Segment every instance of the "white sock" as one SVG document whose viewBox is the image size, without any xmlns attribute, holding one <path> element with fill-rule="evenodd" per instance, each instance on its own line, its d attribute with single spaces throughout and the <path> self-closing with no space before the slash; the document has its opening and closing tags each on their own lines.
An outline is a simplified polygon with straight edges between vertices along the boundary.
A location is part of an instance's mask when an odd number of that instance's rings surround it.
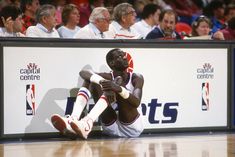
<svg viewBox="0 0 235 157">
<path fill-rule="evenodd" d="M 71 116 L 77 116 L 75 117 L 80 118 L 81 114 L 87 103 L 91 95 L 89 90 L 87 88 L 83 87 L 82 86 L 79 90 L 79 92 L 78 92 L 76 100 L 73 108 L 73 112 L 72 112 Z"/>
<path fill-rule="evenodd" d="M 103 95 L 99 98 L 99 99 L 98 101 L 87 116 L 88 117 L 92 119 L 93 121 L 93 123 L 106 108 L 107 108 L 108 104 L 107 98 Z"/>
</svg>

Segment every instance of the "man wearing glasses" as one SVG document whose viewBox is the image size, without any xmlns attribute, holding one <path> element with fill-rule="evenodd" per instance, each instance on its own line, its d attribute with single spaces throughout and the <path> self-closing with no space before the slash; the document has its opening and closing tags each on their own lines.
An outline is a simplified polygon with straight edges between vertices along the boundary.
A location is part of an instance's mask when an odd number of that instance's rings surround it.
<svg viewBox="0 0 235 157">
<path fill-rule="evenodd" d="M 136 13 L 131 4 L 127 3 L 121 3 L 114 8 L 113 15 L 113 20 L 109 27 L 109 32 L 113 37 L 115 39 L 140 39 L 141 37 L 141 36 L 137 31 L 130 27 L 136 22 Z"/>
</svg>

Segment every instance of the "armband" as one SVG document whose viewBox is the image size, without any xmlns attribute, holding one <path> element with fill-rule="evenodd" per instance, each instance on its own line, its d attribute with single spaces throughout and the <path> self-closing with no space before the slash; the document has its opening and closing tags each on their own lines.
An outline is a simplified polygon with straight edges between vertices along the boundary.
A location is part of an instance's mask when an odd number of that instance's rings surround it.
<svg viewBox="0 0 235 157">
<path fill-rule="evenodd" d="M 130 95 L 129 91 L 123 87 L 121 87 L 122 90 L 119 94 L 122 98 L 127 99 Z"/>
<path fill-rule="evenodd" d="M 90 76 L 90 81 L 97 84 L 100 84 L 100 81 L 103 80 L 104 80 L 104 78 L 97 74 L 92 74 L 91 78 Z"/>
</svg>

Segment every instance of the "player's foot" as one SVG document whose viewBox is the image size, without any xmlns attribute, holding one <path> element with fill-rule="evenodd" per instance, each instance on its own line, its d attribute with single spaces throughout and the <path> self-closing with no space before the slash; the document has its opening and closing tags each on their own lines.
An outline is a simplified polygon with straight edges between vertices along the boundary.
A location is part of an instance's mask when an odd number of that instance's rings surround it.
<svg viewBox="0 0 235 157">
<path fill-rule="evenodd" d="M 87 117 L 85 117 L 82 119 L 78 121 L 79 120 L 75 120 L 70 123 L 70 124 L 72 128 L 81 138 L 86 139 L 87 139 L 88 136 L 92 129 L 93 125 L 93 120 L 90 118 L 86 116 Z"/>
<path fill-rule="evenodd" d="M 77 135 L 73 130 L 70 125 L 71 122 L 75 119 L 77 119 L 72 117 L 69 115 L 65 115 L 67 116 L 63 117 L 57 114 L 54 114 L 53 116 L 52 114 L 51 121 L 53 125 L 60 133 L 73 139 L 76 138 Z"/>
</svg>

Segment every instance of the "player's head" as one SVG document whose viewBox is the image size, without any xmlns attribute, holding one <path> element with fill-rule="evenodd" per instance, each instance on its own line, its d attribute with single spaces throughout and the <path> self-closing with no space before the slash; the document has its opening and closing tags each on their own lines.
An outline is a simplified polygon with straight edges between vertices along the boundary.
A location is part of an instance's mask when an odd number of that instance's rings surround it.
<svg viewBox="0 0 235 157">
<path fill-rule="evenodd" d="M 126 57 L 126 53 L 121 50 L 121 49 L 116 48 L 111 50 L 107 53 L 106 57 L 106 61 L 109 66 L 112 70 L 123 71 L 125 71 L 128 67 L 129 66 L 128 61 Z"/>
</svg>

